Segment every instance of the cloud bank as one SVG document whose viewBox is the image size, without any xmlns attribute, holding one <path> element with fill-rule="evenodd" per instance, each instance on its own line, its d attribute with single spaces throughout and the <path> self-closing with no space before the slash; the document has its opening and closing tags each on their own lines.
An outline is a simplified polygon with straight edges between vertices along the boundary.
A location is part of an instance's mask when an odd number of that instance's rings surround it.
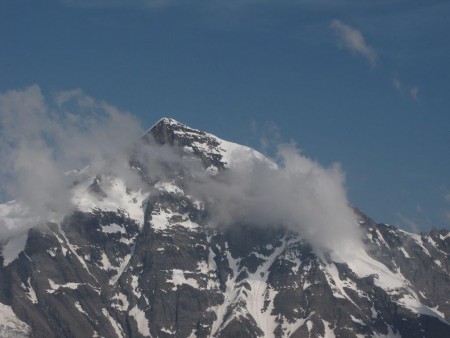
<svg viewBox="0 0 450 338">
<path fill-rule="evenodd" d="M 22 232 L 37 223 L 60 218 L 74 209 L 72 196 L 73 178 L 67 171 L 89 166 L 89 177 L 105 174 L 118 176 L 132 189 L 143 189 L 149 192 L 149 183 L 161 180 L 171 180 L 177 175 L 184 175 L 183 183 L 189 193 L 204 202 L 211 226 L 221 228 L 230 226 L 251 225 L 264 227 L 275 226 L 284 226 L 301 235 L 318 248 L 335 250 L 350 247 L 360 242 L 356 218 L 346 196 L 345 185 L 345 176 L 338 163 L 326 168 L 302 155 L 294 145 L 279 145 L 277 155 L 278 165 L 261 156 L 254 156 L 247 152 L 236 153 L 238 165 L 213 175 L 205 169 L 198 158 L 180 155 L 181 148 L 151 144 L 135 144 L 143 131 L 134 117 L 111 106 L 86 95 L 80 89 L 56 93 L 51 100 L 47 100 L 37 85 L 22 90 L 10 91 L 0 96 L 1 158 L 0 181 L 3 195 L 21 201 L 12 205 L 0 205 L 0 215 L 8 210 L 9 217 L 0 218 L 0 239 Z M 143 166 L 146 180 L 130 167 L 130 155 L 132 151 Z"/>
<path fill-rule="evenodd" d="M 330 25 L 330 26 L 336 34 L 338 38 L 340 46 L 349 50 L 352 54 L 361 56 L 367 60 L 374 67 L 378 62 L 378 56 L 374 49 L 366 42 L 364 37 L 360 31 L 355 28 L 350 26 L 343 23 L 339 20 L 333 20 Z"/>
</svg>

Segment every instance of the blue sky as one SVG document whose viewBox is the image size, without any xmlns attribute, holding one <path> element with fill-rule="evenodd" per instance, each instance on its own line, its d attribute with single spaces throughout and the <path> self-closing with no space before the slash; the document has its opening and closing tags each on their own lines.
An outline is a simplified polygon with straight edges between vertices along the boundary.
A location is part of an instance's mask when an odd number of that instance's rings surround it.
<svg viewBox="0 0 450 338">
<path fill-rule="evenodd" d="M 254 0 L 232 1 L 73 0 L 47 1 L 0 0 L 0 92 L 25 88 L 36 83 L 48 96 L 57 91 L 79 88 L 89 95 L 136 115 L 145 127 L 149 127 L 162 116 L 168 116 L 226 139 L 267 151 L 260 139 L 269 140 L 271 145 L 293 141 L 308 156 L 327 166 L 336 161 L 340 162 L 347 176 L 347 188 L 350 201 L 378 221 L 399 225 L 407 229 L 429 230 L 431 225 L 450 228 L 450 98 L 449 92 L 450 69 L 450 3 L 446 1 L 298 1 L 284 0 L 275 2 Z"/>
</svg>

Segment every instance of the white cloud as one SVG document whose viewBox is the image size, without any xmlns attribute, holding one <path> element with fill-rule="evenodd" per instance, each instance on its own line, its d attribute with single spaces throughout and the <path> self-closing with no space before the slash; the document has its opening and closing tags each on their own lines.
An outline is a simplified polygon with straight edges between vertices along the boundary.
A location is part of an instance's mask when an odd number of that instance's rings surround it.
<svg viewBox="0 0 450 338">
<path fill-rule="evenodd" d="M 142 132 L 138 123 L 131 115 L 121 112 L 106 103 L 98 101 L 84 94 L 79 90 L 57 93 L 54 99 L 47 102 L 38 86 L 34 85 L 23 90 L 12 90 L 0 95 L 0 133 L 1 141 L 0 156 L 2 165 L 0 167 L 0 190 L 3 201 L 8 197 L 18 199 L 24 208 L 18 213 L 13 216 L 18 219 L 19 227 L 16 231 L 28 226 L 26 219 L 35 223 L 53 218 L 56 212 L 60 217 L 72 209 L 69 192 L 71 183 L 64 173 L 72 169 L 80 169 L 89 164 L 93 173 L 117 169 L 128 164 L 125 154 L 128 146 L 139 137 Z M 6 229 L 12 231 L 11 224 L 6 224 L 0 220 L 0 238 Z"/>
<path fill-rule="evenodd" d="M 324 168 L 320 164 L 301 155 L 293 145 L 281 145 L 278 152 L 281 163 L 278 168 L 274 168 L 264 161 L 256 159 L 246 159 L 251 162 L 229 171 L 224 171 L 213 177 L 204 175 L 202 180 L 190 183 L 190 188 L 193 194 L 206 201 L 210 209 L 211 222 L 217 226 L 228 226 L 236 224 L 248 224 L 265 227 L 274 226 L 284 226 L 301 235 L 316 247 L 338 251 L 342 254 L 345 249 L 357 246 L 360 242 L 360 235 L 355 214 L 350 206 L 346 196 L 344 175 L 339 165 L 335 164 L 328 168 Z"/>
<path fill-rule="evenodd" d="M 393 80 L 392 81 L 393 86 L 401 93 L 403 93 L 402 83 L 401 82 L 397 76 L 394 76 Z"/>
<path fill-rule="evenodd" d="M 418 98 L 419 92 L 419 88 L 416 86 L 415 86 L 411 88 L 409 94 L 410 92 L 410 95 L 413 100 L 417 100 Z"/>
<path fill-rule="evenodd" d="M 353 55 L 359 55 L 363 57 L 374 67 L 378 62 L 378 56 L 374 49 L 369 45 L 367 43 L 361 32 L 357 29 L 343 23 L 339 20 L 333 20 L 330 25 L 330 26 L 334 31 L 336 33 L 339 40 L 339 44 L 343 47 L 349 50 Z"/>
<path fill-rule="evenodd" d="M 403 95 L 405 91 L 408 93 L 410 98 L 415 101 L 418 99 L 419 92 L 419 88 L 416 86 L 412 86 L 404 85 L 397 75 L 396 74 L 393 78 L 392 83 L 395 89 L 399 91 L 399 93 Z M 409 90 L 407 89 L 409 86 Z"/>
<path fill-rule="evenodd" d="M 360 31 L 355 28 L 345 24 L 339 20 L 336 19 L 331 22 L 330 26 L 336 34 L 338 38 L 339 45 L 344 48 L 348 49 L 352 54 L 364 57 L 372 66 L 376 66 L 379 61 L 379 57 L 373 47 L 368 44 Z M 397 91 L 402 95 L 406 92 L 414 100 L 418 100 L 419 90 L 418 86 L 409 86 L 404 84 L 396 74 L 392 79 L 392 84 Z"/>
</svg>

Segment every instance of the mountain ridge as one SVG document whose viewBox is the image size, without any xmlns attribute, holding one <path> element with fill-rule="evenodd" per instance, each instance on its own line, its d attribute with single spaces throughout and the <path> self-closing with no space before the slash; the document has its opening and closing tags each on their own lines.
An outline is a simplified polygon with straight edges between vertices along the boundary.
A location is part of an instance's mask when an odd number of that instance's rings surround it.
<svg viewBox="0 0 450 338">
<path fill-rule="evenodd" d="M 28 231 L 23 250 L 5 264 L 2 247 L 0 275 L 0 302 L 4 316 L 16 316 L 14 321 L 0 322 L 0 333 L 6 336 L 65 337 L 340 337 L 441 337 L 450 334 L 450 279 L 448 259 L 450 248 L 450 236 L 447 230 L 433 230 L 428 234 L 412 234 L 384 224 L 378 224 L 361 212 L 356 215 L 363 235 L 364 253 L 355 250 L 355 260 L 340 263 L 331 254 L 315 249 L 300 235 L 280 226 L 264 227 L 242 224 L 224 228 L 211 227 L 208 205 L 186 192 L 185 175 L 192 166 L 174 170 L 169 166 L 199 159 L 208 176 L 214 176 L 223 171 L 232 170 L 242 161 L 251 157 L 264 162 L 266 158 L 254 150 L 222 140 L 210 134 L 191 128 L 172 119 L 163 118 L 142 136 L 143 143 L 136 149 L 137 153 L 151 144 L 176 148 L 175 155 L 160 157 L 170 165 L 165 167 L 166 180 L 155 181 L 148 178 L 147 169 L 139 158 L 130 159 L 130 166 L 142 179 L 142 187 L 131 189 L 121 178 L 106 174 L 100 177 L 88 175 L 75 186 L 73 199 L 79 209 L 58 223 L 50 222 Z"/>
</svg>

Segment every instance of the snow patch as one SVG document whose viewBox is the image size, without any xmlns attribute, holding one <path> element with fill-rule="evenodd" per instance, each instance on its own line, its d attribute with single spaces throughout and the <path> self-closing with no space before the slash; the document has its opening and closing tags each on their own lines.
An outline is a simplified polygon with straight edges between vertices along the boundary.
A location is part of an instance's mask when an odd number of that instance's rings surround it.
<svg viewBox="0 0 450 338">
<path fill-rule="evenodd" d="M 396 301 L 396 303 L 407 309 L 408 309 L 414 313 L 419 314 L 430 316 L 437 318 L 445 324 L 450 325 L 449 321 L 446 321 L 445 317 L 441 311 L 437 311 L 437 307 L 433 308 L 430 308 L 421 303 L 417 298 L 417 296 L 409 294 L 406 294 Z"/>
<path fill-rule="evenodd" d="M 389 248 L 389 246 L 387 242 L 385 240 L 381 233 L 377 228 L 376 231 L 375 231 L 379 240 L 382 242 L 380 243 L 383 243 L 385 247 Z"/>
<path fill-rule="evenodd" d="M 104 175 L 99 183 L 107 196 L 105 199 L 89 192 L 89 187 L 95 178 L 93 178 L 77 185 L 72 191 L 72 201 L 73 205 L 77 206 L 79 210 L 86 212 L 90 212 L 94 209 L 116 212 L 118 210 L 122 210 L 126 212 L 130 218 L 136 221 L 141 227 L 144 222 L 144 216 L 143 203 L 147 196 L 140 190 L 136 191 L 130 189 L 125 185 L 124 181 L 117 177 L 109 176 Z"/>
<path fill-rule="evenodd" d="M 345 257 L 339 256 L 339 254 L 335 252 L 332 253 L 333 260 L 339 262 L 345 262 L 356 275 L 361 278 L 373 276 L 375 285 L 387 291 L 403 288 L 407 288 L 407 282 L 401 273 L 395 273 L 389 270 L 385 265 L 369 256 L 362 248 L 359 249 L 355 249 L 352 255 L 346 255 Z"/>
<path fill-rule="evenodd" d="M 112 297 L 113 302 L 112 306 L 121 311 L 127 311 L 129 306 L 129 303 L 127 297 L 123 293 L 119 292 Z"/>
<path fill-rule="evenodd" d="M 138 276 L 132 274 L 131 279 L 132 277 L 131 284 L 133 292 L 137 298 L 141 298 L 141 292 L 139 291 L 139 287 Z"/>
<path fill-rule="evenodd" d="M 76 251 L 77 247 L 71 244 L 67 237 L 65 233 L 62 229 L 60 225 L 59 227 L 59 231 L 62 236 L 63 236 L 64 240 L 70 251 L 79 261 L 84 268 L 93 279 L 97 282 L 99 282 L 98 281 L 95 276 L 91 273 L 84 259 L 80 256 L 78 254 Z M 54 233 L 57 239 L 60 243 L 62 248 L 64 247 L 64 241 L 61 240 L 58 234 Z M 65 255 L 67 251 L 65 253 L 63 249 L 64 255 Z"/>
<path fill-rule="evenodd" d="M 448 232 L 445 236 L 441 234 L 439 234 L 440 239 L 444 241 L 446 238 L 450 238 L 450 232 Z"/>
<path fill-rule="evenodd" d="M 54 258 L 55 256 L 56 258 L 56 251 L 55 249 L 51 249 L 50 251 L 50 249 L 46 251 L 50 256 Z"/>
<path fill-rule="evenodd" d="M 59 284 L 54 282 L 50 279 L 48 280 L 50 288 L 51 289 L 47 289 L 47 293 L 52 294 L 59 290 L 60 289 L 70 289 L 74 290 L 83 285 L 86 285 L 90 287 L 96 292 L 100 295 L 100 290 L 96 288 L 91 285 L 92 284 L 86 283 L 80 283 L 70 282 L 63 284 Z"/>
<path fill-rule="evenodd" d="M 88 316 L 88 313 L 85 311 L 84 310 L 81 305 L 77 300 L 74 304 L 77 309 L 80 313 L 82 313 L 87 316 Z"/>
<path fill-rule="evenodd" d="M 387 325 L 388 327 L 388 333 L 386 334 L 374 333 L 373 338 L 402 338 L 402 336 L 397 331 L 395 334 L 391 326 Z"/>
<path fill-rule="evenodd" d="M 438 310 L 438 306 L 436 306 L 432 308 L 429 308 L 434 312 L 441 316 L 443 318 L 445 318 L 445 314 L 442 312 Z"/>
<path fill-rule="evenodd" d="M 115 319 L 111 317 L 111 316 L 107 310 L 108 309 L 103 308 L 102 311 L 103 315 L 108 319 L 114 329 L 116 333 L 119 338 L 123 338 L 124 336 L 123 330 L 122 329 Z"/>
<path fill-rule="evenodd" d="M 114 269 L 114 268 L 108 258 L 104 252 L 102 252 L 101 262 L 102 266 L 100 266 L 100 269 L 108 271 L 109 270 Z"/>
<path fill-rule="evenodd" d="M 210 246 L 212 236 L 208 236 L 207 239 L 207 240 L 209 244 L 208 260 L 208 264 L 209 270 L 215 271 L 217 270 L 217 266 L 215 261 L 214 259 L 216 255 L 213 251 L 211 245 Z"/>
<path fill-rule="evenodd" d="M 212 135 L 208 135 L 214 138 L 220 143 L 219 147 L 221 148 L 220 154 L 222 155 L 221 161 L 225 163 L 226 167 L 232 168 L 238 166 L 242 169 L 242 166 L 249 166 L 256 160 L 268 164 L 270 168 L 275 169 L 277 168 L 277 165 L 266 157 L 257 151 L 251 148 L 241 145 L 220 139 Z"/>
<path fill-rule="evenodd" d="M 203 274 L 207 274 L 209 270 L 208 265 L 208 263 L 206 261 L 202 260 L 197 263 L 197 268 L 196 270 Z"/>
<path fill-rule="evenodd" d="M 425 254 L 430 257 L 431 257 L 431 255 L 427 248 L 423 245 L 423 241 L 421 236 L 413 233 L 407 233 L 406 231 L 406 234 L 412 238 L 422 249 Z"/>
<path fill-rule="evenodd" d="M 47 290 L 47 293 L 53 294 L 61 288 L 71 289 L 73 290 L 77 289 L 80 285 L 83 285 L 83 283 L 77 283 L 71 282 L 63 284 L 57 284 L 50 279 L 48 280 L 50 287 L 51 288 Z"/>
<path fill-rule="evenodd" d="M 150 333 L 148 320 L 145 316 L 145 313 L 141 310 L 139 309 L 137 305 L 136 305 L 130 310 L 129 315 L 131 316 L 135 319 L 139 333 L 146 337 L 152 337 Z"/>
<path fill-rule="evenodd" d="M 298 319 L 294 319 L 294 321 L 293 323 L 289 323 L 287 320 L 287 319 L 283 322 L 282 329 L 284 338 L 285 337 L 291 337 L 299 328 L 303 326 L 308 319 L 309 317 L 308 318 Z"/>
<path fill-rule="evenodd" d="M 172 194 L 183 194 L 183 190 L 172 182 L 159 182 L 155 184 L 155 188 L 159 190 L 165 191 Z"/>
<path fill-rule="evenodd" d="M 357 293 L 360 298 L 365 298 L 369 299 L 368 295 L 359 289 L 353 280 L 346 278 L 343 280 L 340 278 L 339 273 L 335 264 L 332 263 L 325 265 L 325 275 L 335 298 L 343 298 L 348 300 L 358 308 L 359 308 L 357 304 L 351 299 L 344 288 L 351 289 Z"/>
<path fill-rule="evenodd" d="M 111 224 L 102 226 L 102 232 L 110 234 L 111 233 L 119 233 L 126 234 L 126 233 L 125 229 L 121 226 L 115 223 L 113 223 Z"/>
<path fill-rule="evenodd" d="M 176 331 L 174 330 L 168 329 L 163 327 L 162 329 L 161 327 L 161 331 L 168 334 L 173 335 L 177 334 L 176 333 Z"/>
<path fill-rule="evenodd" d="M 16 316 L 11 307 L 0 302 L 0 337 L 15 337 L 20 338 L 25 337 L 29 337 L 30 327 Z"/>
<path fill-rule="evenodd" d="M 172 272 L 172 277 L 167 282 L 172 284 L 175 286 L 171 289 L 173 290 L 177 290 L 177 286 L 185 284 L 189 285 L 194 288 L 198 289 L 200 287 L 199 286 L 196 280 L 192 278 L 186 278 L 184 274 L 184 273 L 189 271 L 185 271 L 178 269 L 173 269 Z"/>
<path fill-rule="evenodd" d="M 150 222 L 155 230 L 163 231 L 175 225 L 179 225 L 191 229 L 196 229 L 200 226 L 196 223 L 191 221 L 188 214 L 184 214 L 174 213 L 171 211 L 166 209 L 159 205 L 158 204 L 152 212 L 152 217 Z M 176 221 L 172 221 L 174 217 L 178 217 Z"/>
<path fill-rule="evenodd" d="M 211 329 L 211 336 L 214 337 L 218 335 L 220 329 L 226 327 L 230 323 L 234 316 L 230 316 L 227 321 L 224 321 L 228 308 L 237 300 L 238 296 L 238 292 L 236 288 L 236 280 L 235 280 L 238 275 L 239 265 L 240 259 L 234 259 L 231 255 L 227 249 L 226 253 L 229 266 L 232 271 L 232 275 L 227 279 L 226 284 L 226 289 L 224 294 L 225 298 L 223 303 L 219 305 L 210 308 L 208 309 L 216 314 L 216 319 L 213 323 Z M 225 248 L 228 248 L 228 242 L 225 243 Z"/>
<path fill-rule="evenodd" d="M 378 314 L 374 306 L 375 305 L 372 305 L 371 310 L 371 317 L 372 319 L 376 319 L 378 316 Z"/>
<path fill-rule="evenodd" d="M 172 217 L 172 213 L 166 211 L 160 207 L 159 210 L 153 210 L 151 217 L 150 223 L 151 223 L 153 228 L 157 230 L 163 230 L 167 229 L 170 225 L 169 219 Z"/>
<path fill-rule="evenodd" d="M 31 285 L 31 281 L 29 277 L 27 281 L 28 286 L 27 291 L 27 297 L 33 304 L 37 304 L 38 302 L 37 296 L 35 292 L 35 291 Z"/>
<path fill-rule="evenodd" d="M 411 258 L 409 254 L 407 252 L 402 246 L 400 249 L 400 250 L 406 258 Z"/>
<path fill-rule="evenodd" d="M 110 286 L 111 285 L 117 284 L 116 283 L 121 276 L 128 265 L 131 258 L 131 254 L 128 254 L 122 259 L 118 268 L 115 268 L 117 272 L 117 274 L 111 278 L 110 282 Z M 134 252 L 134 246 L 133 246 L 131 251 Z"/>
<path fill-rule="evenodd" d="M 251 289 L 246 298 L 247 310 L 255 320 L 258 326 L 264 333 L 265 338 L 274 337 L 274 332 L 277 326 L 276 316 L 271 314 L 274 308 L 274 300 L 277 292 L 271 288 L 267 282 L 270 267 L 274 264 L 275 261 L 285 249 L 287 245 L 286 239 L 283 239 L 283 244 L 275 249 L 269 256 L 264 257 L 265 261 L 258 268 L 255 273 L 249 275 L 247 281 Z"/>
<path fill-rule="evenodd" d="M 365 326 L 365 324 L 362 320 L 357 318 L 352 315 L 350 315 L 352 321 L 358 324 Z"/>
<path fill-rule="evenodd" d="M 218 318 L 213 322 L 210 335 L 215 336 L 234 319 L 239 316 L 252 317 L 255 321 L 257 325 L 264 333 L 264 337 L 270 338 L 274 336 L 274 332 L 278 325 L 276 321 L 277 316 L 273 315 L 274 302 L 277 292 L 268 285 L 267 280 L 270 268 L 287 246 L 285 237 L 281 246 L 276 248 L 270 256 L 256 255 L 264 261 L 261 264 L 254 273 L 250 274 L 246 279 L 246 283 L 250 286 L 250 290 L 241 284 L 236 282 L 239 270 L 240 259 L 234 259 L 229 251 L 226 252 L 228 262 L 232 272 L 226 282 L 225 298 L 223 303 L 217 306 L 211 307 L 209 310 L 214 312 Z M 233 307 L 239 304 L 244 304 L 246 305 L 239 305 L 237 312 Z M 225 319 L 232 309 L 232 315 Z M 225 243 L 226 249 L 229 243 Z"/>
<path fill-rule="evenodd" d="M 331 324 L 328 322 L 322 319 L 323 324 L 325 329 L 325 333 L 323 337 L 324 338 L 336 338 L 335 334 L 331 327 Z"/>
</svg>

